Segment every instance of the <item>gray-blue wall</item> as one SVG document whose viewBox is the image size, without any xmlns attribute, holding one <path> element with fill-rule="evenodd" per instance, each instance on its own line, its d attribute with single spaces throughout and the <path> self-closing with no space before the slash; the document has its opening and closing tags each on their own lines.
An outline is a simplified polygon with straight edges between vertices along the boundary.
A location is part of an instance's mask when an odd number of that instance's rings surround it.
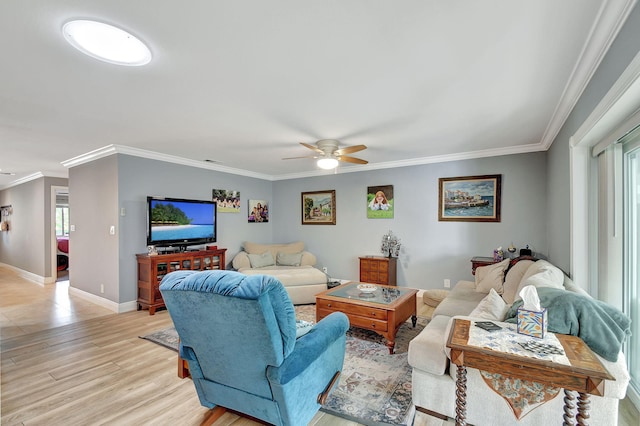
<svg viewBox="0 0 640 426">
<path fill-rule="evenodd" d="M 549 255 L 557 266 L 568 272 L 570 268 L 570 162 L 569 141 L 571 137 L 579 128 L 617 80 L 631 61 L 640 51 L 640 7 L 636 6 L 629 16 L 627 20 L 596 72 L 548 151 L 548 172 L 547 197 L 549 208 L 547 212 Z"/>
<path fill-rule="evenodd" d="M 546 204 L 546 153 L 532 153 L 363 172 L 340 174 L 275 182 L 273 206 L 274 239 L 280 242 L 303 240 L 311 251 L 317 254 L 320 266 L 327 266 L 331 275 L 338 278 L 358 280 L 359 274 L 359 256 L 380 254 L 381 237 L 390 230 L 401 239 L 402 247 L 398 272 L 398 285 L 420 288 L 443 288 L 443 279 L 450 279 L 453 286 L 459 279 L 472 279 L 470 259 L 474 256 L 491 256 L 494 248 L 501 246 L 506 249 L 512 241 L 518 248 L 528 244 L 546 257 L 547 245 L 545 228 Z M 465 176 L 502 174 L 502 218 L 500 223 L 470 222 L 438 222 L 438 178 Z M 336 225 L 301 225 L 301 192 L 336 189 Z M 394 219 L 368 219 L 366 215 L 366 200 L 367 186 L 394 185 Z"/>
</svg>

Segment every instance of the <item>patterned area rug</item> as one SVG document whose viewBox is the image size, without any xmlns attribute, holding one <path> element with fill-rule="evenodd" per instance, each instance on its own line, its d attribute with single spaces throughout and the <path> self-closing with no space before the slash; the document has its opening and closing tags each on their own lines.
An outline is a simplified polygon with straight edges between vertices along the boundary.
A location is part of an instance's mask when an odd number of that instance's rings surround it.
<svg viewBox="0 0 640 426">
<path fill-rule="evenodd" d="M 411 369 L 407 361 L 408 344 L 424 327 L 429 320 L 420 317 L 415 328 L 411 326 L 410 320 L 401 326 L 396 337 L 395 354 L 389 354 L 383 337 L 369 331 L 351 327 L 347 332 L 345 362 L 338 387 L 333 391 L 326 404 L 321 407 L 322 411 L 367 425 L 411 425 L 416 411 L 411 399 Z M 178 339 L 175 329 L 171 327 L 141 337 L 177 351 Z M 315 305 L 300 305 L 295 307 L 297 319 L 313 322 L 315 318 Z"/>
</svg>

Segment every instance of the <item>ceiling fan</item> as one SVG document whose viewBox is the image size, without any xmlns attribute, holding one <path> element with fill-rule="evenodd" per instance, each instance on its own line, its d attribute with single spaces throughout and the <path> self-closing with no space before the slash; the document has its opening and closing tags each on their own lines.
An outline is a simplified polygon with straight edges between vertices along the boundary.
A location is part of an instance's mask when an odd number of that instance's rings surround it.
<svg viewBox="0 0 640 426">
<path fill-rule="evenodd" d="M 318 159 L 317 165 L 321 168 L 326 169 L 332 169 L 337 167 L 339 161 L 341 161 L 358 164 L 367 164 L 368 161 L 358 158 L 345 155 L 361 151 L 367 148 L 365 145 L 356 145 L 339 148 L 339 141 L 332 139 L 324 139 L 316 142 L 316 146 L 302 142 L 300 144 L 315 152 L 317 154 L 307 156 L 283 158 L 286 160 L 289 159 L 312 158 Z"/>
</svg>

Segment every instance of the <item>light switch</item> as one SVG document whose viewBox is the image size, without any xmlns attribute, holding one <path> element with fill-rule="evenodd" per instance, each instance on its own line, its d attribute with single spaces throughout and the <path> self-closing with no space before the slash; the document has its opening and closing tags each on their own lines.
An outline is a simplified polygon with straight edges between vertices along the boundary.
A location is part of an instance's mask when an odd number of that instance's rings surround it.
<svg viewBox="0 0 640 426">
<path fill-rule="evenodd" d="M 109 231 L 110 235 L 115 235 L 115 226 L 113 225 L 111 226 Z"/>
</svg>

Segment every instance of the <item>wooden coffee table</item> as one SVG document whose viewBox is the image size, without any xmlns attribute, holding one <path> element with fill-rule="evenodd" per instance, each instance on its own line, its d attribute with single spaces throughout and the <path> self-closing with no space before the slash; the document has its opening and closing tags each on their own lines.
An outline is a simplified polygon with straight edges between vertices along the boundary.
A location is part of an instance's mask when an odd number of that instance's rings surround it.
<svg viewBox="0 0 640 426">
<path fill-rule="evenodd" d="M 446 346 L 451 349 L 450 361 L 457 365 L 456 400 L 456 425 L 466 425 L 466 366 L 489 372 L 522 379 L 557 387 L 564 388 L 565 404 L 563 424 L 572 426 L 575 420 L 581 425 L 586 425 L 589 418 L 589 394 L 603 396 L 605 380 L 615 380 L 587 345 L 579 337 L 567 335 L 555 334 L 562 346 L 571 365 L 566 365 L 544 360 L 502 352 L 468 344 L 471 322 L 467 320 L 455 319 Z M 578 410 L 577 419 L 573 419 L 574 398 L 572 391 L 578 391 Z"/>
<path fill-rule="evenodd" d="M 391 355 L 394 351 L 396 334 L 399 328 L 407 319 L 411 318 L 414 328 L 417 320 L 416 311 L 416 289 L 392 286 L 376 285 L 377 289 L 372 293 L 364 293 L 357 288 L 360 282 L 350 282 L 328 290 L 316 295 L 316 322 L 334 312 L 343 312 L 348 316 L 351 326 L 374 331 L 387 339 L 387 346 Z"/>
</svg>

